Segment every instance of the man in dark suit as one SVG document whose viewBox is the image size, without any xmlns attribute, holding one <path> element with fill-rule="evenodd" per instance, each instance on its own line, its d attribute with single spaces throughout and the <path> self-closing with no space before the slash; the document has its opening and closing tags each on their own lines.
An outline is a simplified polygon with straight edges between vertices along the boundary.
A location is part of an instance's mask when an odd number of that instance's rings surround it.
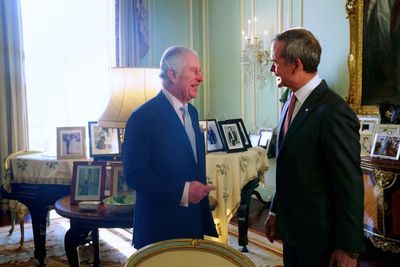
<svg viewBox="0 0 400 267">
<path fill-rule="evenodd" d="M 136 201 L 134 221 L 134 235 L 133 242 L 136 249 L 158 241 L 177 238 L 202 238 L 206 235 L 217 236 L 208 199 L 209 190 L 214 190 L 215 186 L 207 185 L 205 175 L 205 163 L 204 138 L 200 131 L 197 110 L 188 102 L 197 96 L 199 84 L 203 81 L 202 72 L 196 52 L 186 47 L 180 46 L 175 46 L 167 49 L 162 56 L 160 63 L 163 87 L 160 93 L 133 112 L 126 125 L 123 153 L 124 171 L 128 185 L 136 190 Z"/>
<path fill-rule="evenodd" d="M 284 266 L 289 267 L 331 267 L 335 266 L 357 267 L 357 254 L 363 251 L 363 188 L 362 173 L 360 164 L 359 120 L 341 97 L 328 88 L 327 83 L 318 76 L 317 69 L 320 61 L 321 49 L 319 42 L 307 29 L 295 28 L 279 34 L 272 40 L 271 55 L 272 64 L 270 71 L 275 75 L 279 87 L 288 87 L 294 97 L 284 104 L 279 122 L 276 167 L 276 190 L 271 207 L 271 211 L 265 223 L 265 232 L 271 243 L 275 239 L 281 239 L 283 243 Z M 288 115 L 290 108 L 294 113 Z"/>
</svg>

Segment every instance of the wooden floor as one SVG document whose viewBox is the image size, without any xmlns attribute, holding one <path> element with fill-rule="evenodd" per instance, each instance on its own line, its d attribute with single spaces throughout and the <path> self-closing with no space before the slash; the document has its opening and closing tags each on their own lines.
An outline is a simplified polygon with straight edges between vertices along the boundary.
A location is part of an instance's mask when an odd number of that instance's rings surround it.
<svg viewBox="0 0 400 267">
<path fill-rule="evenodd" d="M 359 262 L 358 267 L 400 267 L 400 254 L 394 254 L 382 251 L 373 247 L 370 242 L 366 239 L 365 241 L 366 245 L 366 253 L 361 254 L 359 258 Z M 268 209 L 259 201 L 254 198 L 251 202 L 249 216 L 249 228 L 253 231 L 259 232 L 261 235 L 263 232 L 263 224 L 268 214 Z M 10 216 L 8 213 L 4 214 L 0 211 L 0 226 L 10 225 Z M 31 217 L 27 214 L 25 221 L 29 222 Z"/>
</svg>

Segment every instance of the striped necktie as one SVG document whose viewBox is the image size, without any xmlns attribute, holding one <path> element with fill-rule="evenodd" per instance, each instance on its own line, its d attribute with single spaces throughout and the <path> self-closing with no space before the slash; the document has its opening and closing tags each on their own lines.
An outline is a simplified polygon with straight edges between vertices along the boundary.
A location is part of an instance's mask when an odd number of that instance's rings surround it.
<svg viewBox="0 0 400 267">
<path fill-rule="evenodd" d="M 194 130 L 192 125 L 192 121 L 190 115 L 186 106 L 183 106 L 179 109 L 181 110 L 183 114 L 183 118 L 185 130 L 190 141 L 192 149 L 196 161 L 197 163 L 197 155 L 196 142 Z"/>
</svg>

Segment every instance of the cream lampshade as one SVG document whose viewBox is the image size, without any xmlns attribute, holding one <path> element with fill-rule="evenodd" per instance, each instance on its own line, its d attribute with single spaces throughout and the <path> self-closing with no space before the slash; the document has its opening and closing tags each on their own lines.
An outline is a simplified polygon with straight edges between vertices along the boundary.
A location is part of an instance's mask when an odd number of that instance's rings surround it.
<svg viewBox="0 0 400 267">
<path fill-rule="evenodd" d="M 160 90 L 162 86 L 161 81 L 159 77 L 160 69 L 156 68 L 120 68 L 112 68 L 112 94 L 109 102 L 105 110 L 98 120 L 98 126 L 112 128 L 125 128 L 126 122 L 133 111 L 148 100 L 154 97 Z"/>
</svg>

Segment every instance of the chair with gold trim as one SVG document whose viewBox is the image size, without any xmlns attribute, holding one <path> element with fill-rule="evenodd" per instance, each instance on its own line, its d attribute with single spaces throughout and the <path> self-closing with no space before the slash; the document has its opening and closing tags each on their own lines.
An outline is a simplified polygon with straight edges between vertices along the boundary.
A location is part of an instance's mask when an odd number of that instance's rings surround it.
<svg viewBox="0 0 400 267">
<path fill-rule="evenodd" d="M 171 239 L 151 244 L 137 251 L 129 257 L 125 267 L 151 267 L 155 266 L 172 267 L 180 266 L 201 267 L 207 266 L 210 267 L 255 267 L 255 264 L 246 256 L 240 252 L 224 244 L 209 240 L 187 239 Z"/>
<path fill-rule="evenodd" d="M 10 236 L 13 233 L 15 225 L 16 220 L 16 216 L 18 216 L 18 220 L 20 225 L 20 230 L 21 234 L 20 241 L 20 247 L 22 247 L 24 242 L 24 219 L 25 215 L 29 212 L 28 208 L 23 204 L 16 200 L 8 199 L 9 203 L 8 203 L 11 214 L 11 228 L 9 231 Z M 4 161 L 4 174 L 5 174 L 3 182 L 1 186 L 4 191 L 11 192 L 11 180 L 12 176 L 11 163 L 11 159 L 17 156 L 36 153 L 40 153 L 40 151 L 18 151 L 7 156 Z"/>
</svg>

